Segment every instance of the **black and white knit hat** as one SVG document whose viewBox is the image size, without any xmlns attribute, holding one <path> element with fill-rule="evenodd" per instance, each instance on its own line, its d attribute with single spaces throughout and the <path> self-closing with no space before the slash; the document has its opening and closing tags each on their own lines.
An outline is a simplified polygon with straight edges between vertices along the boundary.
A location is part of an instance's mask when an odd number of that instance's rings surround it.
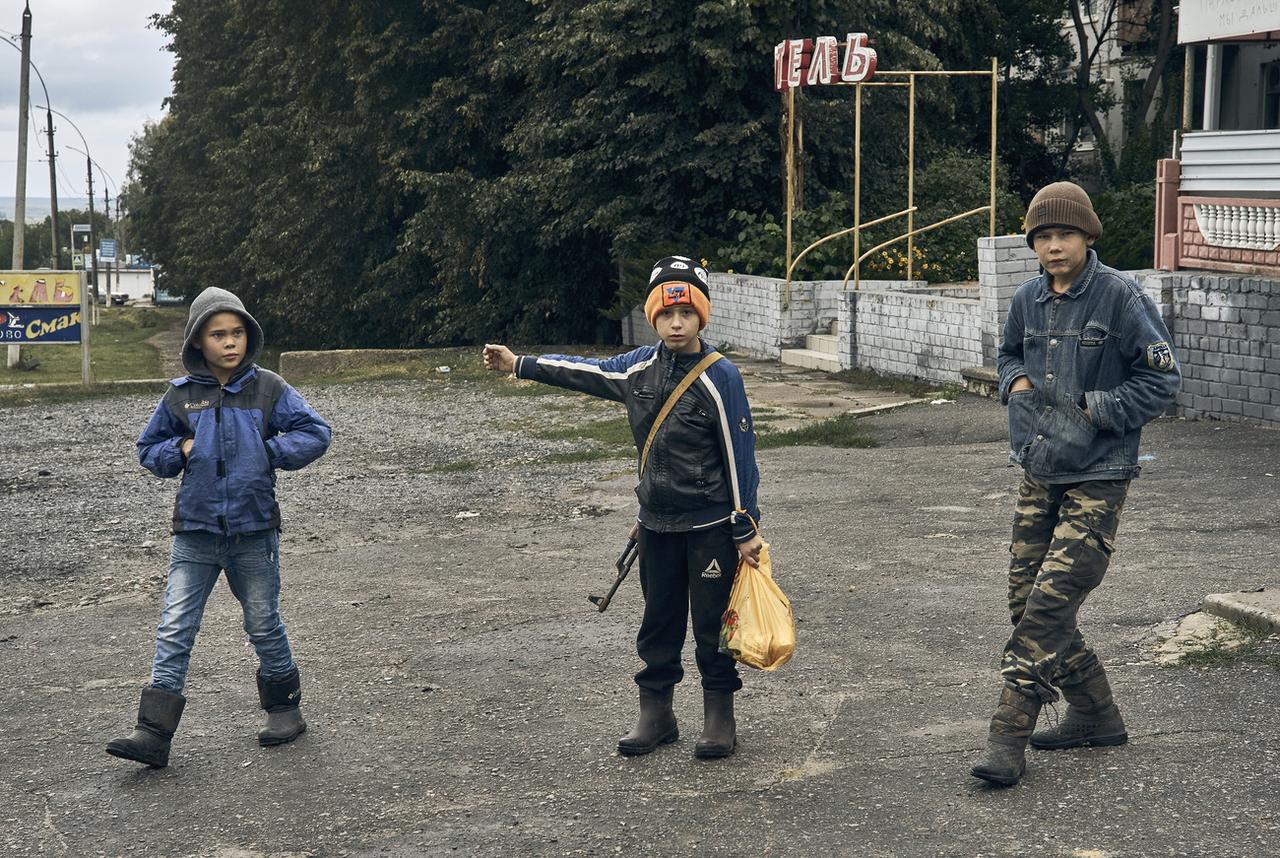
<svg viewBox="0 0 1280 858">
<path fill-rule="evenodd" d="M 706 270 L 693 260 L 684 256 L 671 256 L 659 260 L 652 270 L 650 278 L 650 291 L 645 306 L 645 314 L 651 324 L 663 309 L 679 304 L 690 305 L 698 314 L 702 327 L 706 326 L 710 313 L 709 275 Z"/>
</svg>

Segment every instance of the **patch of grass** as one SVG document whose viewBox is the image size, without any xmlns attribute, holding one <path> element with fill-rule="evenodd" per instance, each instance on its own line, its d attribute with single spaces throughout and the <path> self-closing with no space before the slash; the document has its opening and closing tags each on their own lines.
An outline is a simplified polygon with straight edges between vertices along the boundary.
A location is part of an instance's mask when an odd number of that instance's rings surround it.
<svg viewBox="0 0 1280 858">
<path fill-rule="evenodd" d="M 624 450 L 634 446 L 634 440 L 626 416 L 599 420 L 579 421 L 567 426 L 546 427 L 533 429 L 529 432 L 536 437 L 549 440 L 567 440 L 580 439 L 593 441 L 603 446 L 619 448 Z"/>
<path fill-rule="evenodd" d="M 935 382 L 917 381 L 910 379 L 880 375 L 866 370 L 850 369 L 830 374 L 831 379 L 844 382 L 859 388 L 882 390 L 906 394 L 916 398 L 936 398 L 938 394 L 943 393 L 955 386 L 946 387 Z"/>
<path fill-rule="evenodd" d="M 100 307 L 100 323 L 90 329 L 91 378 L 95 381 L 160 378 L 160 357 L 155 348 L 145 342 L 148 338 L 170 326 L 181 326 L 186 320 L 186 309 L 173 307 Z M 81 346 L 71 343 L 23 344 L 23 357 L 35 357 L 41 364 L 33 370 L 11 369 L 0 364 L 0 384 L 77 383 L 81 381 Z"/>
<path fill-rule="evenodd" d="M 484 370 L 479 347 L 422 349 L 416 356 L 344 369 L 333 373 L 318 373 L 288 380 L 295 383 L 304 382 L 309 385 L 320 386 L 391 380 L 412 380 L 435 384 L 463 383 L 476 386 L 488 395 L 500 397 L 520 397 L 548 395 L 567 392 L 562 389 L 536 382 L 517 379 L 510 375 Z M 449 370 L 442 373 L 438 368 L 447 366 Z M 531 349 L 526 353 L 545 353 Z"/>
<path fill-rule="evenodd" d="M 472 460 L 459 460 L 432 467 L 427 469 L 427 473 L 440 473 L 442 474 L 464 472 L 474 470 L 479 467 L 479 463 Z"/>
<path fill-rule="evenodd" d="M 593 448 L 577 451 L 573 451 L 551 454 L 541 459 L 542 462 L 554 464 L 571 464 L 617 458 L 627 455 L 627 451 L 616 448 L 605 449 L 599 448 Z"/>
<path fill-rule="evenodd" d="M 1193 668 L 1215 668 L 1230 667 L 1246 663 L 1261 664 L 1280 671 L 1280 654 L 1270 651 L 1275 647 L 1267 647 L 1264 651 L 1264 645 L 1276 642 L 1277 638 L 1268 630 L 1238 624 L 1234 627 L 1241 633 L 1240 638 L 1231 641 L 1214 636 L 1204 648 L 1185 653 L 1178 659 L 1178 666 Z"/>
<path fill-rule="evenodd" d="M 780 447 L 805 445 L 844 448 L 875 448 L 879 443 L 859 426 L 856 418 L 850 415 L 841 415 L 834 418 L 816 422 L 788 431 L 775 431 L 757 432 L 756 449 L 770 449 Z"/>
</svg>

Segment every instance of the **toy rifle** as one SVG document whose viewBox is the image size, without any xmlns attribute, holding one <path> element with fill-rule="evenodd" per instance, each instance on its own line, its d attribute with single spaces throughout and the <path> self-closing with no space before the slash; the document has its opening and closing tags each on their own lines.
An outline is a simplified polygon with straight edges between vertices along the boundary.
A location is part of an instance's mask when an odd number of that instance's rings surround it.
<svg viewBox="0 0 1280 858">
<path fill-rule="evenodd" d="M 598 607 L 599 612 L 603 613 L 608 607 L 614 595 L 629 572 L 638 554 L 637 539 L 631 538 L 615 563 L 618 574 L 607 594 L 603 597 L 596 595 L 589 595 L 589 600 Z"/>
</svg>

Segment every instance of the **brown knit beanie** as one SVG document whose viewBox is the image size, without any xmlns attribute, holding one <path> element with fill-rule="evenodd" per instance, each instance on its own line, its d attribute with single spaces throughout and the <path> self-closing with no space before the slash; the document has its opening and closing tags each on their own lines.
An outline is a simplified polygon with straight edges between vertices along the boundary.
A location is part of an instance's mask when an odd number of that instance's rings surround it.
<svg viewBox="0 0 1280 858">
<path fill-rule="evenodd" d="M 1102 235 L 1102 225 L 1094 210 L 1088 194 L 1079 186 L 1071 182 L 1063 181 L 1044 186 L 1033 198 L 1028 207 L 1025 219 L 1026 239 L 1028 246 L 1034 247 L 1033 240 L 1036 231 L 1049 226 L 1063 226 L 1077 229 L 1093 240 Z"/>
</svg>

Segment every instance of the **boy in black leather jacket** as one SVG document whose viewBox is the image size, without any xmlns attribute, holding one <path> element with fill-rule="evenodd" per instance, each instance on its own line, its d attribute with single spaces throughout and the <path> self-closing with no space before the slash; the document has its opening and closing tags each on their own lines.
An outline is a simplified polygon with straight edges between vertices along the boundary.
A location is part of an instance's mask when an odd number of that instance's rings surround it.
<svg viewBox="0 0 1280 858">
<path fill-rule="evenodd" d="M 720 626 L 739 559 L 756 566 L 761 546 L 753 424 L 741 377 L 736 368 L 698 337 L 709 319 L 710 303 L 706 271 L 686 257 L 672 256 L 655 264 L 645 311 L 662 342 L 603 360 L 561 355 L 519 356 L 500 344 L 484 346 L 485 367 L 624 403 L 641 460 L 638 520 L 631 533 L 639 542 L 640 578 L 646 606 L 637 639 L 637 651 L 645 666 L 638 674 L 640 715 L 636 727 L 617 743 L 621 755 L 642 755 L 679 738 L 672 702 L 673 688 L 682 678 L 681 654 L 690 615 L 696 642 L 696 657 L 704 691 L 704 730 L 694 749 L 699 758 L 726 757 L 737 747 L 732 695 L 742 686 L 733 659 L 719 651 Z M 660 425 L 646 452 L 646 443 L 664 403 L 689 372 L 702 370 Z"/>
</svg>

